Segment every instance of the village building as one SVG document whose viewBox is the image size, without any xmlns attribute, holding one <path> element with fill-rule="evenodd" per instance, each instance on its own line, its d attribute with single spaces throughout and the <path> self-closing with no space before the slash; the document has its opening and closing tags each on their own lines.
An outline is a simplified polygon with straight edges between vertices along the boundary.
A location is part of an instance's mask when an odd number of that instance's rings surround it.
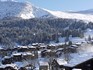
<svg viewBox="0 0 93 70">
<path fill-rule="evenodd" d="M 63 70 L 61 69 L 70 70 L 76 69 L 87 70 L 93 70 L 93 54 L 92 53 L 90 54 L 83 54 L 86 55 L 81 57 L 80 55 L 77 57 L 73 59 L 72 59 L 68 62 L 62 59 L 63 58 L 58 59 L 54 59 L 52 63 L 52 70 Z"/>
<path fill-rule="evenodd" d="M 9 56 L 5 56 L 2 60 L 2 64 L 11 64 L 13 61 L 13 59 Z"/>
<path fill-rule="evenodd" d="M 78 52 L 77 51 L 78 46 L 76 45 L 72 45 L 67 48 L 69 52 L 74 53 Z"/>
<path fill-rule="evenodd" d="M 23 58 L 22 53 L 16 53 L 11 55 L 13 59 L 14 62 L 21 61 L 22 61 Z"/>
<path fill-rule="evenodd" d="M 48 62 L 43 61 L 39 61 L 39 70 L 49 70 L 49 66 Z"/>
<path fill-rule="evenodd" d="M 0 66 L 0 70 L 18 70 L 18 68 L 16 64 L 5 64 L 7 65 L 2 65 Z"/>
<path fill-rule="evenodd" d="M 56 57 L 56 50 L 53 50 L 47 49 L 42 51 L 41 52 L 41 56 L 44 57 Z"/>
<path fill-rule="evenodd" d="M 36 48 L 37 47 L 31 46 L 19 46 L 18 52 L 21 53 L 19 52 L 23 53 L 27 52 L 25 53 L 30 53 L 34 54 L 34 58 L 38 58 L 38 52 Z"/>
</svg>

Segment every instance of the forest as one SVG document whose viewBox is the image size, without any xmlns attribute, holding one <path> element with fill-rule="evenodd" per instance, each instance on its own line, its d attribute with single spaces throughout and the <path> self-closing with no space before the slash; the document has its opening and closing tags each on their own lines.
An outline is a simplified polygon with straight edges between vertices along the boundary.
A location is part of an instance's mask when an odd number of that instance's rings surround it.
<svg viewBox="0 0 93 70">
<path fill-rule="evenodd" d="M 87 28 L 93 29 L 93 23 L 91 22 L 89 22 L 87 23 L 81 20 L 71 19 L 63 19 L 59 18 L 61 19 L 55 18 L 56 19 L 52 18 L 54 19 L 50 18 L 52 19 L 46 18 L 47 19 L 41 18 L 36 18 L 24 20 L 22 19 L 15 18 L 13 19 L 4 19 L 0 20 L 0 44 L 4 46 L 7 46 L 5 45 L 12 47 L 16 44 L 21 45 L 28 45 L 34 43 L 49 43 L 51 41 L 59 42 L 58 39 L 60 37 L 66 37 L 66 41 L 70 40 L 68 38 L 69 36 L 76 37 L 82 37 L 80 38 L 84 37 L 84 32 L 85 32 Z"/>
</svg>

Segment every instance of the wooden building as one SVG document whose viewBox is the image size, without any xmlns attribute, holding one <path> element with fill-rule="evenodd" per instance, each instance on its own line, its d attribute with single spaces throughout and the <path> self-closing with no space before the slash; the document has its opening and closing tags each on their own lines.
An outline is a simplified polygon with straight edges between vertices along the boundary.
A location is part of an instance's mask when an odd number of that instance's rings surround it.
<svg viewBox="0 0 93 70">
<path fill-rule="evenodd" d="M 0 70 L 18 70 L 18 68 L 16 64 L 5 64 L 7 65 L 2 65 L 0 66 Z"/>
<path fill-rule="evenodd" d="M 41 57 L 56 57 L 56 51 L 54 50 L 50 50 L 49 49 L 41 51 Z"/>
<path fill-rule="evenodd" d="M 22 53 L 14 53 L 16 54 L 12 54 L 12 57 L 14 62 L 20 61 L 24 60 L 23 59 Z"/>
<path fill-rule="evenodd" d="M 84 58 L 78 58 L 81 60 L 77 60 L 73 62 L 73 61 L 67 63 L 67 62 L 62 61 L 58 59 L 57 60 L 55 59 L 53 60 L 52 65 L 52 70 L 64 70 L 62 69 L 69 70 L 73 70 L 75 67 L 75 69 L 88 70 L 93 70 L 93 57 L 91 56 L 88 57 L 88 55 L 86 59 L 86 57 Z"/>
<path fill-rule="evenodd" d="M 11 57 L 7 56 L 5 56 L 2 60 L 2 64 L 11 64 L 13 60 Z"/>
<path fill-rule="evenodd" d="M 49 70 L 49 67 L 48 62 L 40 61 L 39 64 L 39 70 Z"/>
</svg>

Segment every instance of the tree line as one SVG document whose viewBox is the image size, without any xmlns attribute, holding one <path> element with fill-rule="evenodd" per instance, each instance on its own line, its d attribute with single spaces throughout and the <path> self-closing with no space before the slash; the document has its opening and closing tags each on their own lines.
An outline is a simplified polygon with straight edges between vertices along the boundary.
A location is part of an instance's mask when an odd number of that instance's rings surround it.
<svg viewBox="0 0 93 70">
<path fill-rule="evenodd" d="M 88 28 L 93 29 L 93 23 L 91 22 L 90 21 L 87 25 L 87 23 L 82 21 L 83 20 L 78 21 L 75 19 L 71 20 L 73 19 L 49 19 L 38 18 L 34 18 L 34 19 L 25 20 L 21 19 L 6 19 L 0 20 L 0 44 L 3 45 L 19 44 L 20 45 L 27 45 L 38 42 L 39 43 L 50 43 L 48 42 L 53 41 L 58 42 L 58 38 L 61 37 L 70 37 L 68 36 L 77 37 L 83 37 L 84 35 L 85 30 Z"/>
</svg>

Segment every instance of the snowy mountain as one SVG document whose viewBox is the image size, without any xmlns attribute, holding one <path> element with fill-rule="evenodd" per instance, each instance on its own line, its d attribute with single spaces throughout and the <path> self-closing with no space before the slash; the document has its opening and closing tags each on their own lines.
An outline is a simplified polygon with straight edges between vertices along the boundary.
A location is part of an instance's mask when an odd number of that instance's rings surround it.
<svg viewBox="0 0 93 70">
<path fill-rule="evenodd" d="M 76 13 L 87 14 L 93 15 L 93 9 L 88 9 L 90 10 L 85 10 L 76 12 Z"/>
<path fill-rule="evenodd" d="M 8 17 L 20 17 L 24 19 L 34 18 L 39 17 L 37 18 L 42 17 L 47 17 L 45 16 L 50 17 L 53 16 L 48 12 L 40 8 L 36 7 L 35 7 L 32 5 L 28 3 L 23 3 L 11 1 L 0 1 L 0 19 Z"/>
<path fill-rule="evenodd" d="M 65 12 L 57 11 L 49 11 L 49 12 L 59 18 L 71 19 L 75 19 L 80 20 L 89 21 L 93 22 L 93 15 L 87 14 L 74 13 Z"/>
<path fill-rule="evenodd" d="M 11 0 L 7 0 L 9 1 L 0 1 L 0 19 L 10 17 L 21 17 L 23 19 L 38 18 L 59 18 L 74 19 L 88 21 L 92 21 L 93 23 L 93 15 L 89 14 L 84 14 L 80 13 L 82 14 L 76 13 L 63 12 L 59 11 L 52 11 L 45 9 L 33 6 L 33 5 L 29 3 L 24 3 L 18 2 Z M 90 11 L 91 13 L 93 12 L 91 11 Z"/>
</svg>

